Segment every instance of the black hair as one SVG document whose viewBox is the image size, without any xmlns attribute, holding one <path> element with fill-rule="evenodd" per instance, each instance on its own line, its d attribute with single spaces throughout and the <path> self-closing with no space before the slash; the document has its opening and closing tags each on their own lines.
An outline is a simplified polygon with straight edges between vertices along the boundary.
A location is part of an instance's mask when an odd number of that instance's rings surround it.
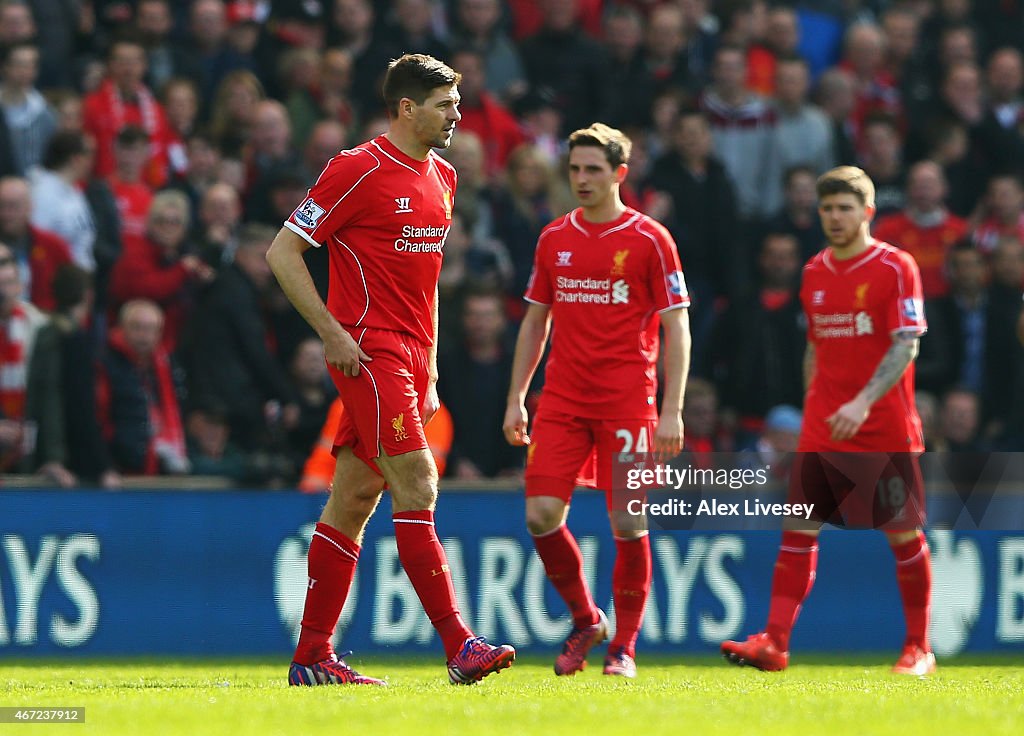
<svg viewBox="0 0 1024 736">
<path fill-rule="evenodd" d="M 55 300 L 57 311 L 62 312 L 82 303 L 92 285 L 92 277 L 87 271 L 72 263 L 67 263 L 60 266 L 55 273 L 51 286 L 52 293 Z"/>
<path fill-rule="evenodd" d="M 123 126 L 116 135 L 115 142 L 118 147 L 129 147 L 141 144 L 148 144 L 150 139 L 149 135 L 143 127 L 132 124 Z"/>
<path fill-rule="evenodd" d="M 58 131 L 51 139 L 46 149 L 43 161 L 44 168 L 51 170 L 58 170 L 64 167 L 74 156 L 83 154 L 87 152 L 86 142 L 83 134 L 76 131 Z"/>
</svg>

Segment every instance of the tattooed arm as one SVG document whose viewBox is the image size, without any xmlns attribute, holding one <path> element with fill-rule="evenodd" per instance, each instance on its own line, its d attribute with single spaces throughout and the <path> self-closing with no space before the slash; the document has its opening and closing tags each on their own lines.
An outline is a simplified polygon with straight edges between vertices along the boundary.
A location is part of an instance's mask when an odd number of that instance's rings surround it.
<svg viewBox="0 0 1024 736">
<path fill-rule="evenodd" d="M 896 333 L 893 337 L 893 343 L 883 357 L 871 378 L 855 398 L 841 406 L 827 421 L 831 428 L 833 439 L 839 441 L 848 440 L 856 434 L 868 416 L 871 406 L 894 386 L 917 355 L 919 346 L 919 336 L 909 333 Z"/>
</svg>

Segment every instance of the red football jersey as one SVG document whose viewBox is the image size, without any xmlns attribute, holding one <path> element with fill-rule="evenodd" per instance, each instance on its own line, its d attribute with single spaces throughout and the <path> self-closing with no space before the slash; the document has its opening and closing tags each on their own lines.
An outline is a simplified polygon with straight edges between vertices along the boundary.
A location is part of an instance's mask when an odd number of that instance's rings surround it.
<svg viewBox="0 0 1024 736">
<path fill-rule="evenodd" d="M 675 243 L 663 225 L 628 207 L 619 219 L 605 223 L 587 223 L 579 208 L 547 226 L 537 242 L 534 267 L 525 297 L 532 303 L 550 305 L 554 328 L 540 407 L 586 418 L 611 419 L 656 418 L 656 362 L 659 346 L 659 312 L 690 305 Z"/>
<path fill-rule="evenodd" d="M 966 221 L 948 213 L 940 223 L 930 226 L 920 226 L 904 211 L 885 217 L 874 227 L 873 234 L 878 240 L 888 242 L 910 253 L 913 257 L 920 271 L 924 298 L 928 299 L 945 296 L 949 290 L 945 269 L 946 257 L 951 247 L 965 235 L 968 229 Z"/>
<path fill-rule="evenodd" d="M 306 197 L 284 225 L 316 246 L 327 243 L 331 262 L 327 308 L 345 328 L 369 327 L 407 333 L 429 346 L 435 341 L 431 316 L 444 243 L 449 231 L 457 179 L 454 167 L 432 151 L 424 162 L 406 156 L 383 135 L 353 149 L 340 152 L 328 164 Z"/>
<path fill-rule="evenodd" d="M 924 450 L 921 424 L 914 402 L 914 367 L 912 362 L 897 383 L 872 406 L 868 417 L 853 439 L 843 442 L 833 441 L 826 419 L 858 393 L 869 382 L 897 332 L 907 332 L 919 336 L 926 331 L 920 275 L 916 263 L 907 252 L 876 240 L 858 257 L 844 261 L 836 260 L 828 247 L 813 257 L 804 268 L 800 295 L 808 324 L 808 338 L 815 348 L 815 372 L 805 400 L 804 417 L 798 451 L 840 451 L 919 452 Z"/>
</svg>

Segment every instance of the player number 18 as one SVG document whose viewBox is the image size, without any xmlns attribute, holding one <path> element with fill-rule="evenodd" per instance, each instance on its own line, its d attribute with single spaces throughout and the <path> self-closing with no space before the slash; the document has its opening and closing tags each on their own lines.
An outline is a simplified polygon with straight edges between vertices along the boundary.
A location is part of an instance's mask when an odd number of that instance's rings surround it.
<svg viewBox="0 0 1024 736">
<path fill-rule="evenodd" d="M 902 478 L 897 476 L 880 479 L 877 484 L 877 492 L 884 507 L 893 508 L 901 508 L 906 502 L 906 488 Z"/>
</svg>

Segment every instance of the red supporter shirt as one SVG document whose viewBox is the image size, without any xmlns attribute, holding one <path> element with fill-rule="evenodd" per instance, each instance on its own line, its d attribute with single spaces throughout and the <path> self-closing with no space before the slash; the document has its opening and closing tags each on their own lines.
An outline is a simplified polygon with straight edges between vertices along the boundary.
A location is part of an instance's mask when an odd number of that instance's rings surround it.
<svg viewBox="0 0 1024 736">
<path fill-rule="evenodd" d="M 141 238 L 145 236 L 149 209 L 153 196 L 152 189 L 140 182 L 122 182 L 115 176 L 111 176 L 108 181 L 114 196 L 120 219 L 122 237 Z"/>
<path fill-rule="evenodd" d="M 927 227 L 919 225 L 905 212 L 899 212 L 881 219 L 874 229 L 874 236 L 879 240 L 890 243 L 910 253 L 915 260 L 920 271 L 924 298 L 929 299 L 944 296 L 948 293 L 949 287 L 945 273 L 945 261 L 949 249 L 967 233 L 967 224 L 963 219 L 947 213 L 942 222 L 934 226 Z"/>
<path fill-rule="evenodd" d="M 772 96 L 775 92 L 775 78 L 777 63 L 777 56 L 767 48 L 755 43 L 748 48 L 747 55 L 747 71 L 746 86 L 748 90 L 764 96 Z"/>
<path fill-rule="evenodd" d="M 804 268 L 800 295 L 808 323 L 808 339 L 815 347 L 815 372 L 805 400 L 803 424 L 798 451 L 827 451 L 922 452 L 924 448 L 920 421 L 914 402 L 914 364 L 910 365 L 896 384 L 872 406 L 868 417 L 853 439 L 843 442 L 832 441 L 826 419 L 852 398 L 868 383 L 891 344 L 894 333 L 905 332 L 920 336 L 926 331 L 920 275 L 911 255 L 886 243 L 874 241 L 862 255 L 846 261 L 837 261 L 828 247 L 812 258 Z"/>
<path fill-rule="evenodd" d="M 131 124 L 141 126 L 150 136 L 150 156 L 143 179 L 153 188 L 161 188 L 167 181 L 168 149 L 173 137 L 162 107 L 145 86 L 141 86 L 134 101 L 125 101 L 110 80 L 105 80 L 98 89 L 85 97 L 83 101 L 83 130 L 95 138 L 96 150 L 94 176 L 104 179 L 115 171 L 114 145 L 116 137 L 123 127 Z"/>
<path fill-rule="evenodd" d="M 1024 214 L 1022 214 L 1014 224 L 1007 226 L 992 218 L 987 219 L 976 228 L 972 236 L 972 241 L 977 249 L 987 255 L 992 253 L 998 245 L 999 241 L 1004 237 L 1014 238 L 1024 241 Z"/>
<path fill-rule="evenodd" d="M 57 306 L 56 299 L 52 289 L 53 281 L 57 272 L 61 266 L 73 262 L 68 245 L 59 235 L 29 226 L 30 249 L 28 256 L 31 277 L 30 300 L 36 307 L 48 311 L 54 311 Z"/>
<path fill-rule="evenodd" d="M 406 156 L 383 135 L 352 149 L 341 152 L 330 161 L 304 200 L 284 224 L 316 247 L 326 242 L 331 262 L 327 308 L 346 329 L 366 327 L 407 333 L 427 346 L 434 343 L 432 312 L 445 239 L 449 231 L 457 177 L 454 167 L 432 151 L 424 162 Z"/>
<path fill-rule="evenodd" d="M 474 107 L 468 106 L 464 103 L 459 107 L 462 118 L 459 123 L 459 129 L 464 132 L 471 131 L 479 137 L 484 148 L 486 169 L 490 177 L 503 171 L 510 153 L 518 146 L 526 141 L 526 137 L 520 128 L 518 123 L 511 113 L 487 93 L 483 92 L 480 96 L 479 106 Z"/>
<path fill-rule="evenodd" d="M 659 312 L 690 305 L 675 243 L 665 228 L 649 217 L 629 208 L 615 222 L 587 223 L 579 208 L 547 226 L 538 240 L 534 267 L 525 297 L 527 301 L 550 306 L 554 327 L 540 407 L 585 418 L 608 419 L 656 418 L 656 363 L 659 347 Z"/>
</svg>

